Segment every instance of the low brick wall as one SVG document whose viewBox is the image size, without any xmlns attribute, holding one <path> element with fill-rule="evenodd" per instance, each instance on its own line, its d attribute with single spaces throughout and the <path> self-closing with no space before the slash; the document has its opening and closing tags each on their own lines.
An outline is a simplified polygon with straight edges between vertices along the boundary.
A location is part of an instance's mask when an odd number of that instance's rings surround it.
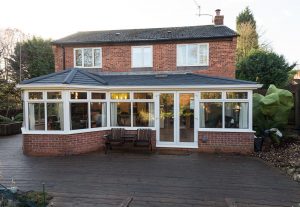
<svg viewBox="0 0 300 207">
<path fill-rule="evenodd" d="M 104 150 L 104 140 L 103 135 L 107 134 L 107 131 L 98 131 L 94 132 L 88 132 L 76 134 L 63 135 L 59 135 L 49 134 L 50 135 L 42 134 L 23 134 L 23 150 L 24 154 L 28 155 L 37 156 L 61 156 L 68 155 L 81 154 L 100 150 Z"/>
<path fill-rule="evenodd" d="M 254 133 L 250 132 L 199 132 L 198 134 L 199 142 L 198 151 L 203 152 L 224 152 L 235 153 L 248 154 L 254 151 Z M 205 141 L 203 140 L 208 139 Z"/>
</svg>

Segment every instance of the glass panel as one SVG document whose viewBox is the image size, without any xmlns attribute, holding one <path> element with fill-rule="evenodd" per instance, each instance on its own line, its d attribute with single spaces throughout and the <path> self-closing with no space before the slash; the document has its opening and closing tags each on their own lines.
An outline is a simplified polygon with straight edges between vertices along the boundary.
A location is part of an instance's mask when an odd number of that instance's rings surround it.
<svg viewBox="0 0 300 207">
<path fill-rule="evenodd" d="M 92 128 L 101 127 L 106 127 L 107 125 L 107 116 L 106 103 L 91 103 L 91 108 L 90 106 L 91 114 L 91 126 Z"/>
<path fill-rule="evenodd" d="M 222 128 L 222 103 L 200 103 L 200 111 L 199 109 L 200 117 L 200 128 Z"/>
<path fill-rule="evenodd" d="M 160 94 L 160 141 L 163 141 L 174 142 L 174 94 L 172 93 L 163 93 L 165 94 Z"/>
<path fill-rule="evenodd" d="M 134 103 L 133 104 L 133 126 L 140 127 L 154 127 L 154 103 L 140 102 L 136 102 Z"/>
<path fill-rule="evenodd" d="M 226 94 L 226 98 L 229 99 L 247 99 L 248 95 L 248 93 L 246 92 L 227 92 Z"/>
<path fill-rule="evenodd" d="M 198 64 L 198 60 L 197 56 L 198 52 L 198 45 L 194 44 L 189 44 L 188 47 L 188 65 L 196 65 Z"/>
<path fill-rule="evenodd" d="M 70 106 L 70 112 L 71 126 L 71 130 L 79 129 L 83 129 L 88 128 L 88 103 L 71 103 Z"/>
<path fill-rule="evenodd" d="M 177 45 L 177 65 L 180 66 L 186 65 L 186 45 Z"/>
<path fill-rule="evenodd" d="M 199 45 L 199 57 L 200 65 L 208 65 L 208 45 Z"/>
<path fill-rule="evenodd" d="M 84 67 L 92 67 L 93 65 L 93 49 L 91 48 L 85 48 L 84 51 Z"/>
<path fill-rule="evenodd" d="M 87 99 L 87 93 L 85 92 L 71 92 L 71 99 Z"/>
<path fill-rule="evenodd" d="M 111 117 L 110 115 L 111 121 L 111 126 L 131 126 L 131 103 L 125 102 L 118 102 L 116 103 L 111 103 Z"/>
<path fill-rule="evenodd" d="M 248 127 L 248 103 L 225 103 L 225 127 L 228 128 L 238 128 L 247 129 Z"/>
<path fill-rule="evenodd" d="M 45 114 L 44 103 L 30 103 L 28 104 L 29 124 L 29 130 L 45 130 Z"/>
<path fill-rule="evenodd" d="M 221 99 L 222 97 L 222 93 L 220 92 L 201 92 L 201 99 Z"/>
<path fill-rule="evenodd" d="M 111 93 L 111 99 L 122 99 L 120 100 L 125 99 L 129 99 L 130 97 L 130 93 Z"/>
<path fill-rule="evenodd" d="M 194 98 L 194 94 L 180 94 L 180 101 L 179 99 L 180 105 L 180 121 L 179 119 L 180 125 L 180 142 L 194 142 Z"/>
<path fill-rule="evenodd" d="M 29 99 L 34 100 L 39 100 L 43 99 L 43 93 L 41 92 L 29 92 Z"/>
<path fill-rule="evenodd" d="M 61 99 L 61 92 L 47 92 L 47 99 Z"/>
<path fill-rule="evenodd" d="M 132 48 L 132 67 L 142 67 L 143 59 L 142 48 Z"/>
<path fill-rule="evenodd" d="M 63 107 L 63 103 L 47 103 L 47 130 L 63 130 L 64 128 L 64 120 L 63 116 L 64 114 Z"/>
<path fill-rule="evenodd" d="M 104 93 L 92 93 L 92 99 L 106 99 L 106 94 Z"/>
<path fill-rule="evenodd" d="M 152 48 L 150 47 L 144 47 L 143 50 L 144 61 L 143 62 L 143 67 L 152 67 Z"/>
<path fill-rule="evenodd" d="M 94 66 L 96 67 L 100 67 L 101 65 L 101 49 L 94 49 Z"/>
<path fill-rule="evenodd" d="M 76 50 L 75 51 L 75 57 L 76 61 L 75 59 L 75 64 L 76 66 L 80 66 L 81 68 L 82 64 L 82 49 L 78 49 Z"/>
<path fill-rule="evenodd" d="M 153 99 L 153 93 L 134 93 L 134 99 Z"/>
</svg>

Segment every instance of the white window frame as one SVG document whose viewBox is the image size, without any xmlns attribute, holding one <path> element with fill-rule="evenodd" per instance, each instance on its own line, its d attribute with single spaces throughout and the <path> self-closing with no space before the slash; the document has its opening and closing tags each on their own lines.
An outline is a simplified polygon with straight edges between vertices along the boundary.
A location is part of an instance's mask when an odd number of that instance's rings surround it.
<svg viewBox="0 0 300 207">
<path fill-rule="evenodd" d="M 144 45 L 142 46 L 132 46 L 131 49 L 131 67 L 134 68 L 146 68 L 153 67 L 153 46 L 151 45 Z M 134 66 L 133 50 L 135 49 L 136 48 L 142 49 L 143 58 L 142 61 L 142 66 Z M 145 66 L 144 61 L 144 48 L 150 48 L 151 50 L 151 65 L 149 66 Z"/>
<path fill-rule="evenodd" d="M 187 44 L 177 44 L 176 47 L 176 63 L 177 67 L 183 67 L 188 66 L 186 67 L 195 66 L 209 66 L 209 43 L 189 43 Z M 198 63 L 196 64 L 188 64 L 188 48 L 187 50 L 188 45 L 197 45 L 197 57 Z M 185 46 L 186 48 L 186 59 L 184 64 L 180 65 L 178 59 L 178 50 L 179 46 Z M 207 47 L 207 62 L 205 63 L 200 63 L 200 56 L 199 58 L 200 52 L 200 45 L 206 45 Z"/>
<path fill-rule="evenodd" d="M 86 47 L 84 48 L 74 48 L 73 51 L 73 55 L 74 67 L 79 68 L 102 68 L 102 48 L 100 47 Z M 85 67 L 84 64 L 84 49 L 92 49 L 92 60 L 93 66 L 89 67 Z M 94 63 L 94 50 L 97 50 L 95 49 L 100 49 L 100 66 L 95 66 Z M 76 52 L 77 50 L 81 50 L 82 54 L 82 65 L 80 66 L 81 65 L 76 65 Z"/>
<path fill-rule="evenodd" d="M 201 103 L 222 103 L 222 128 L 201 128 L 200 125 L 201 118 L 199 115 L 199 121 L 198 123 L 199 131 L 210 132 L 208 131 L 223 132 L 253 132 L 252 127 L 252 91 L 250 90 L 227 90 L 225 91 L 200 91 L 199 98 L 199 108 Z M 248 103 L 248 128 L 225 128 L 225 103 L 230 103 L 228 102 L 241 103 Z M 247 99 L 227 99 L 226 97 L 226 93 L 228 92 L 247 92 Z M 221 99 L 201 99 L 201 92 L 222 92 L 222 94 Z"/>
</svg>

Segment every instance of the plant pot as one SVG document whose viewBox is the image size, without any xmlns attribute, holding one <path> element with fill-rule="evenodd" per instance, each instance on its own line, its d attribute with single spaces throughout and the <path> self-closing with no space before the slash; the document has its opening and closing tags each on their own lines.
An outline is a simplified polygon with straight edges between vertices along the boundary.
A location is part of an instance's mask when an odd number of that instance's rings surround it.
<svg viewBox="0 0 300 207">
<path fill-rule="evenodd" d="M 22 122 L 14 122 L 16 123 L 12 123 L 0 124 L 0 136 L 6 136 L 10 135 L 19 134 L 21 133 Z"/>
<path fill-rule="evenodd" d="M 255 152 L 259 152 L 262 151 L 263 141 L 263 137 L 255 137 L 254 142 L 254 150 Z"/>
</svg>

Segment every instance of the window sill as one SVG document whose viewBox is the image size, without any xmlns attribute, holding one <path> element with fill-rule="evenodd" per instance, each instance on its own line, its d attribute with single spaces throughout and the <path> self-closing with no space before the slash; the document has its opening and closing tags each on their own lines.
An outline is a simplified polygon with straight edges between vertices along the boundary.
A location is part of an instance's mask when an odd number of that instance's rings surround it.
<svg viewBox="0 0 300 207">
<path fill-rule="evenodd" d="M 227 129 L 221 128 L 199 128 L 199 130 L 197 131 L 202 132 L 245 132 L 254 133 L 256 132 L 250 129 L 245 129 L 229 128 L 231 129 L 225 128 Z"/>
</svg>

